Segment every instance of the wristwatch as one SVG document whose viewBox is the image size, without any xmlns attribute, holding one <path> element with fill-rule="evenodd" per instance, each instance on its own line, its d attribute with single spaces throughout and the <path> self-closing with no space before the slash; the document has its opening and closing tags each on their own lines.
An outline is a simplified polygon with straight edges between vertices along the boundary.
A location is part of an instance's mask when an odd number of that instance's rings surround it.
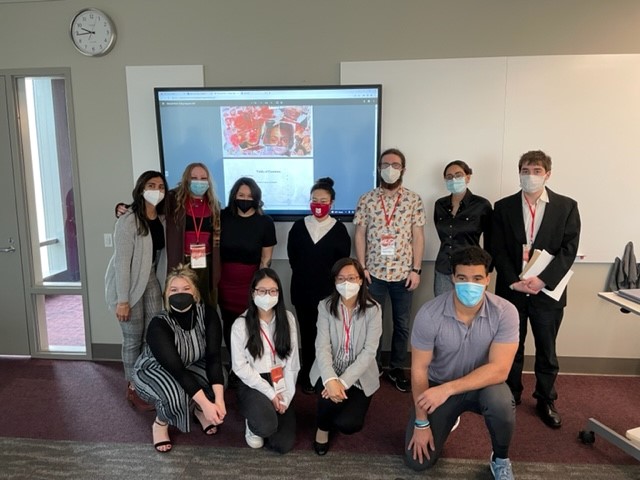
<svg viewBox="0 0 640 480">
<path fill-rule="evenodd" d="M 417 273 L 415 274 L 421 275 L 422 269 L 420 268 L 412 268 L 411 271 Z"/>
</svg>

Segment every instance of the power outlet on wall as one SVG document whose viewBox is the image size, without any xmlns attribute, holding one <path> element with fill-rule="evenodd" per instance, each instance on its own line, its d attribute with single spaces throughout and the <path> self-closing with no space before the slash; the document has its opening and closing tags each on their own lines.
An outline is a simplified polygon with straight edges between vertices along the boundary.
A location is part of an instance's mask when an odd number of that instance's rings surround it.
<svg viewBox="0 0 640 480">
<path fill-rule="evenodd" d="M 110 233 L 105 233 L 104 236 L 104 244 L 105 248 L 108 248 L 113 246 L 112 234 Z"/>
</svg>

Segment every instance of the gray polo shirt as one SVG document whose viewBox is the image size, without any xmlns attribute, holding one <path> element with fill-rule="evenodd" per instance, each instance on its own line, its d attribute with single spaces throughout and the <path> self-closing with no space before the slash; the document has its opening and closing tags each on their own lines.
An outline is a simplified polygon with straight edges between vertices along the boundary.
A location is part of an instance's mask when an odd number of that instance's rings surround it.
<svg viewBox="0 0 640 480">
<path fill-rule="evenodd" d="M 433 356 L 429 369 L 429 382 L 440 384 L 462 377 L 488 362 L 489 349 L 492 343 L 519 343 L 519 317 L 515 306 L 506 300 L 486 291 L 483 304 L 476 317 L 468 327 L 456 318 L 453 296 L 454 290 L 435 298 L 422 306 L 415 317 L 411 339 L 412 347 L 426 351 L 433 351 Z"/>
</svg>

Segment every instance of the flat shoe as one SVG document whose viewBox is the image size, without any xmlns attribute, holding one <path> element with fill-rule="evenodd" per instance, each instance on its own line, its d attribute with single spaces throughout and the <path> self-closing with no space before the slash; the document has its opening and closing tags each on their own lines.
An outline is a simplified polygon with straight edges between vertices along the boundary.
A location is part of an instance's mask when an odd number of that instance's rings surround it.
<svg viewBox="0 0 640 480">
<path fill-rule="evenodd" d="M 313 448 L 316 454 L 320 456 L 325 456 L 329 449 L 329 442 L 324 443 L 320 443 L 314 440 L 313 444 Z"/>
</svg>

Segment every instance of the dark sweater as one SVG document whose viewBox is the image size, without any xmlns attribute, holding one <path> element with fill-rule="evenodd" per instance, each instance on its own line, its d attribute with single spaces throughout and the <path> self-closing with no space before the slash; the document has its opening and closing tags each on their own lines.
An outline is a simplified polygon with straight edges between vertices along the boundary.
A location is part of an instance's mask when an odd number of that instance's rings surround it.
<svg viewBox="0 0 640 480">
<path fill-rule="evenodd" d="M 161 317 L 154 317 L 150 323 L 146 338 L 149 348 L 160 365 L 171 374 L 187 393 L 191 397 L 202 388 L 195 375 L 186 368 L 176 348 L 175 337 L 170 325 Z M 224 379 L 222 371 L 221 350 L 222 329 L 219 317 L 215 309 L 206 304 L 204 321 L 205 329 L 205 367 L 210 386 L 204 389 L 207 396 L 213 395 L 210 385 L 214 384 L 224 384 Z M 195 307 L 185 313 L 171 312 L 171 316 L 183 330 L 187 331 L 193 328 L 193 323 L 191 314 Z"/>
<path fill-rule="evenodd" d="M 335 288 L 330 274 L 333 264 L 338 260 L 345 257 L 349 257 L 351 250 L 351 239 L 344 225 L 339 221 L 314 245 L 306 226 L 303 218 L 295 222 L 289 232 L 287 248 L 290 265 L 292 270 L 291 285 L 291 300 L 293 305 L 317 305 L 320 300 L 327 297 Z"/>
</svg>

